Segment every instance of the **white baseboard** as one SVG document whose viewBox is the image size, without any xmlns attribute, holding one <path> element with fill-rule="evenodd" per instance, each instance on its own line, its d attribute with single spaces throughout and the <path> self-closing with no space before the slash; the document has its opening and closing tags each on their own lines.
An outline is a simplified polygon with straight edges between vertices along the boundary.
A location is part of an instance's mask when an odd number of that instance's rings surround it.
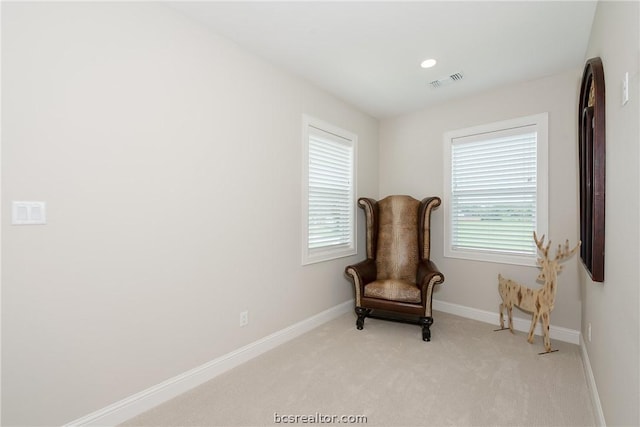
<svg viewBox="0 0 640 427">
<path fill-rule="evenodd" d="M 491 312 L 460 305 L 443 301 L 439 301 L 434 299 L 432 307 L 436 310 L 487 323 L 499 326 L 499 311 Z M 550 328 L 550 338 L 578 345 L 580 344 L 580 331 L 570 329 L 551 325 Z M 520 331 L 528 333 L 532 319 L 523 319 L 513 316 L 513 325 L 514 329 Z M 541 336 L 541 326 L 539 322 L 536 327 L 535 334 Z"/>
<path fill-rule="evenodd" d="M 115 426 L 208 381 L 221 374 L 284 343 L 297 337 L 353 309 L 354 302 L 350 300 L 247 345 L 186 372 L 92 413 L 68 423 L 64 427 L 89 426 Z"/>
<path fill-rule="evenodd" d="M 580 343 L 581 351 L 584 369 L 588 387 L 591 393 L 591 398 L 594 409 L 594 416 L 596 419 L 597 426 L 601 427 L 605 427 L 606 423 L 602 407 L 596 385 L 595 379 L 584 340 L 581 336 Z"/>
</svg>

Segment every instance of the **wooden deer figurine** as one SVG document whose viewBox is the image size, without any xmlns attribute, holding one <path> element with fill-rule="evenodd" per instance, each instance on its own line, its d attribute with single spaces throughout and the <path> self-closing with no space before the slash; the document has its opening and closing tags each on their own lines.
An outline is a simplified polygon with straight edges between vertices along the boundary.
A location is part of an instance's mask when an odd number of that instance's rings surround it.
<svg viewBox="0 0 640 427">
<path fill-rule="evenodd" d="M 542 319 L 545 353 L 552 352 L 549 336 L 550 312 L 553 310 L 557 283 L 557 275 L 562 269 L 560 262 L 572 256 L 580 248 L 581 241 L 570 251 L 568 239 L 563 247 L 559 245 L 554 259 L 549 258 L 550 241 L 544 247 L 544 234 L 539 241 L 534 231 L 533 236 L 537 246 L 542 255 L 536 262 L 542 270 L 537 279 L 545 282 L 542 287 L 534 290 L 505 278 L 499 274 L 498 278 L 499 284 L 499 292 L 503 302 L 500 305 L 500 326 L 504 330 L 504 321 L 503 314 L 505 307 L 508 314 L 509 328 L 513 334 L 512 309 L 514 305 L 522 309 L 533 313 L 532 320 L 528 336 L 528 342 L 533 344 L 534 336 L 534 331 L 539 318 Z"/>
</svg>

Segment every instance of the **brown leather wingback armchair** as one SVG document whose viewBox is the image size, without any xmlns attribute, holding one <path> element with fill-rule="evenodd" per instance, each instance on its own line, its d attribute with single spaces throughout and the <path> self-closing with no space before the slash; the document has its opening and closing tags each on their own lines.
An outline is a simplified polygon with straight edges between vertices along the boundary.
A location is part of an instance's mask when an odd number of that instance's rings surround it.
<svg viewBox="0 0 640 427">
<path fill-rule="evenodd" d="M 432 310 L 432 295 L 435 284 L 443 283 L 444 276 L 430 259 L 430 218 L 432 210 L 442 202 L 439 197 L 430 197 L 419 201 L 409 196 L 401 195 L 393 195 L 378 201 L 367 198 L 359 198 L 358 203 L 359 207 L 364 209 L 366 221 L 366 249 L 367 259 L 357 264 L 346 267 L 346 273 L 353 282 L 355 289 L 355 309 L 357 316 L 356 329 L 363 329 L 365 317 L 387 318 L 421 324 L 423 341 L 430 341 L 431 336 L 430 327 L 433 323 Z"/>
</svg>

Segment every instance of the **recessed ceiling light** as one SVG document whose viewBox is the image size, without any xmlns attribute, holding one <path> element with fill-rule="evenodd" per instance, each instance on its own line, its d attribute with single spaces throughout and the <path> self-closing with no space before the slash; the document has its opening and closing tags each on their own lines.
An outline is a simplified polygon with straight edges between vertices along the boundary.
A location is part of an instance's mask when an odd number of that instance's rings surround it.
<svg viewBox="0 0 640 427">
<path fill-rule="evenodd" d="M 421 63 L 421 67 L 424 68 L 430 68 L 436 65 L 437 61 L 434 59 L 426 59 Z"/>
</svg>

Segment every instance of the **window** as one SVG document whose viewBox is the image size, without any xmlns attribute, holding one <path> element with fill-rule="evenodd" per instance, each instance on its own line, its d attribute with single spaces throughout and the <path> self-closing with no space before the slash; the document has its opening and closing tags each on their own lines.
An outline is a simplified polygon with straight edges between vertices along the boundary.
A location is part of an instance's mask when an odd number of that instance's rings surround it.
<svg viewBox="0 0 640 427">
<path fill-rule="evenodd" d="M 468 259 L 526 265 L 536 265 L 537 250 L 533 237 L 534 230 L 540 235 L 547 233 L 547 113 L 449 132 L 444 136 L 445 168 L 445 256 Z"/>
<path fill-rule="evenodd" d="M 356 191 L 355 180 L 357 135 L 305 115 L 303 121 L 303 265 L 356 254 L 355 231 L 355 197 Z"/>
</svg>

